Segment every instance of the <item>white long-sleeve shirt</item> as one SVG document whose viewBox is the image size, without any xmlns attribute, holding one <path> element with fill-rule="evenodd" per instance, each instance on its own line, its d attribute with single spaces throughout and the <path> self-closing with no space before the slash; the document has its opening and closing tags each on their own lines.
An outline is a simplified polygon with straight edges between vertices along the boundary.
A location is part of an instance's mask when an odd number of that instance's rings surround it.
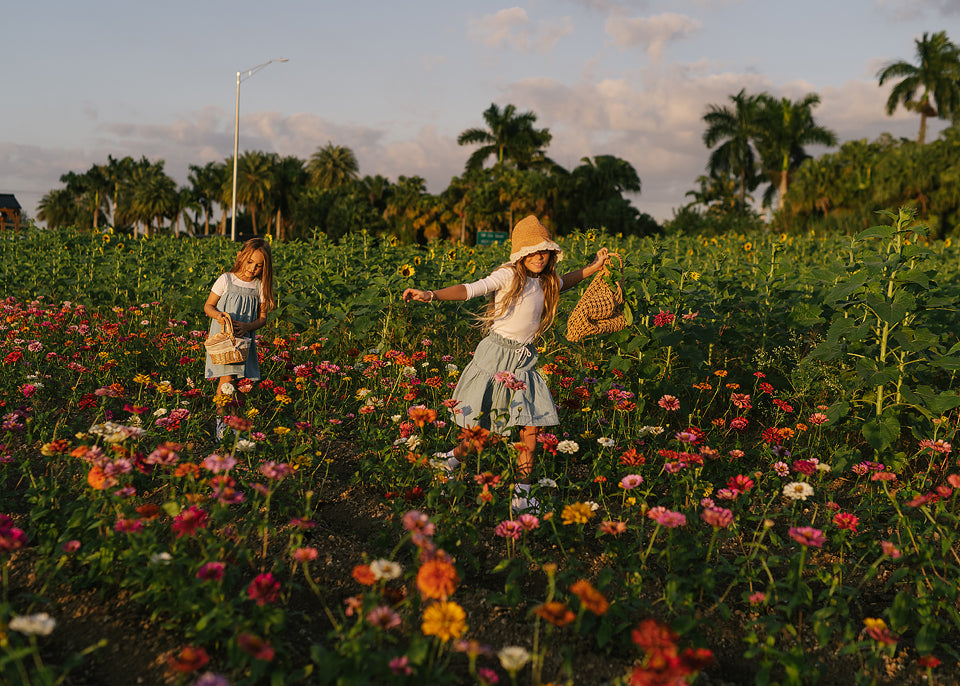
<svg viewBox="0 0 960 686">
<path fill-rule="evenodd" d="M 539 278 L 528 278 L 523 291 L 515 304 L 493 322 L 490 330 L 506 338 L 526 345 L 533 342 L 536 332 L 540 325 L 544 302 L 544 292 Z M 495 292 L 495 305 L 498 309 L 515 278 L 513 270 L 506 268 L 499 268 L 487 277 L 471 283 L 465 284 L 467 299 Z"/>
</svg>

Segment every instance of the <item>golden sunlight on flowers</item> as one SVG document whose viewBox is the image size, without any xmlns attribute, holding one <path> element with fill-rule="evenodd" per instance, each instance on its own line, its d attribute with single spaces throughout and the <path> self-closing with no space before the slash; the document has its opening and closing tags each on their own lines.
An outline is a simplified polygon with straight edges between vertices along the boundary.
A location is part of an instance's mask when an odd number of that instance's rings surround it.
<svg viewBox="0 0 960 686">
<path fill-rule="evenodd" d="M 561 514 L 561 518 L 564 525 L 577 524 L 585 524 L 595 515 L 590 504 L 579 502 L 565 506 Z"/>
<path fill-rule="evenodd" d="M 465 633 L 467 626 L 465 621 L 466 613 L 457 603 L 450 601 L 433 602 L 425 608 L 421 630 L 425 636 L 436 636 L 441 642 L 446 642 L 452 639 L 458 639 Z"/>
<path fill-rule="evenodd" d="M 423 598 L 445 600 L 455 591 L 459 581 L 459 577 L 455 567 L 450 563 L 440 559 L 433 559 L 424 563 L 418 571 L 416 579 L 417 586 Z"/>
</svg>

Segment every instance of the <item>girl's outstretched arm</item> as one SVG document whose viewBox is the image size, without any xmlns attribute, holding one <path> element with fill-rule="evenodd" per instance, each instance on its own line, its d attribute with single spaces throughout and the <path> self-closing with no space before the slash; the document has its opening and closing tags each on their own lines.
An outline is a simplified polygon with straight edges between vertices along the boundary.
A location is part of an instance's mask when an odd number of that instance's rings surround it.
<svg viewBox="0 0 960 686">
<path fill-rule="evenodd" d="M 606 247 L 602 247 L 597 253 L 596 259 L 586 267 L 565 274 L 561 277 L 562 281 L 561 292 L 575 286 L 585 279 L 591 276 L 602 269 L 609 260 L 612 254 Z"/>
<path fill-rule="evenodd" d="M 412 300 L 423 302 L 431 302 L 435 300 L 442 301 L 462 301 L 467 299 L 467 290 L 463 283 L 437 290 L 422 290 L 410 288 L 403 290 L 402 298 L 405 302 Z"/>
</svg>

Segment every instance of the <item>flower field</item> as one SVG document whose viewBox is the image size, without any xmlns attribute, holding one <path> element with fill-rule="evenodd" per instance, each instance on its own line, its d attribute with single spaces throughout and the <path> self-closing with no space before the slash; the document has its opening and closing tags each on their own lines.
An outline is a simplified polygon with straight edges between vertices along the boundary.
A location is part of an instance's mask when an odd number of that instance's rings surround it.
<svg viewBox="0 0 960 686">
<path fill-rule="evenodd" d="M 408 286 L 434 288 L 482 277 L 505 258 L 505 247 L 472 248 L 439 244 L 415 248 L 359 234 L 338 245 L 296 242 L 273 245 L 280 307 L 257 341 L 264 380 L 219 397 L 203 378 L 204 300 L 214 279 L 232 260 L 235 247 L 223 241 L 39 232 L 0 240 L 3 283 L 0 395 L 0 682 L 15 684 L 782 684 L 957 683 L 960 639 L 957 428 L 958 414 L 960 251 L 948 242 L 928 242 L 907 213 L 855 236 L 771 235 L 635 239 L 584 232 L 561 239 L 571 269 L 584 265 L 603 244 L 623 255 L 629 328 L 572 345 L 562 335 L 577 294 L 564 295 L 557 324 L 540 343 L 540 366 L 560 409 L 561 424 L 542 433 L 532 489 L 541 506 L 535 513 L 510 510 L 517 438 L 455 427 L 450 392 L 481 335 L 471 322 L 482 303 L 404 304 L 398 295 Z M 463 437 L 479 450 L 450 476 L 436 457 Z M 216 405 L 223 406 L 231 431 L 219 442 L 213 432 Z"/>
</svg>

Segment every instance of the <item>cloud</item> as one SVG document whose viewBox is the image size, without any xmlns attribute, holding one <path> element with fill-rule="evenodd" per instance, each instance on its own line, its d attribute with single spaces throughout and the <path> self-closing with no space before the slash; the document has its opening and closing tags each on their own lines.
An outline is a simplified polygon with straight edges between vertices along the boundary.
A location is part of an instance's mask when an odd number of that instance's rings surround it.
<svg viewBox="0 0 960 686">
<path fill-rule="evenodd" d="M 470 22 L 468 32 L 470 38 L 488 47 L 496 48 L 509 47 L 521 52 L 537 51 L 543 53 L 549 53 L 560 39 L 573 33 L 574 28 L 572 20 L 568 17 L 560 17 L 549 20 L 532 23 L 524 8 L 512 7 Z"/>
<path fill-rule="evenodd" d="M 894 21 L 914 20 L 919 16 L 930 15 L 944 17 L 960 14 L 960 4 L 955 0 L 874 0 L 877 8 L 880 12 Z"/>
<path fill-rule="evenodd" d="M 665 13 L 651 17 L 639 17 L 629 18 L 618 14 L 610 17 L 606 22 L 605 29 L 617 47 L 626 48 L 644 45 L 648 54 L 654 61 L 660 62 L 665 45 L 671 41 L 688 38 L 700 30 L 701 23 L 684 15 L 672 13 Z"/>
</svg>

